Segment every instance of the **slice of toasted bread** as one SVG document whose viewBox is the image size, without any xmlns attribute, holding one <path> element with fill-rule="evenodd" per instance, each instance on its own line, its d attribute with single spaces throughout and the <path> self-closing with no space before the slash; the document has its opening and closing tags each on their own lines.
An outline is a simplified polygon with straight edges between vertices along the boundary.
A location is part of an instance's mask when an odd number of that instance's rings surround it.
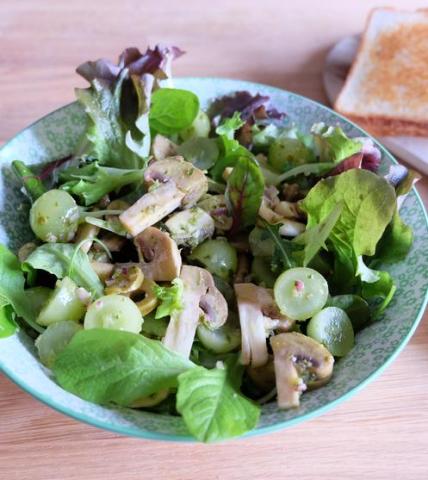
<svg viewBox="0 0 428 480">
<path fill-rule="evenodd" d="M 359 124 L 373 134 L 382 136 L 395 135 L 428 136 L 428 11 L 406 12 L 383 8 L 372 10 L 367 23 L 360 47 L 344 86 L 334 106 L 337 111 Z"/>
</svg>

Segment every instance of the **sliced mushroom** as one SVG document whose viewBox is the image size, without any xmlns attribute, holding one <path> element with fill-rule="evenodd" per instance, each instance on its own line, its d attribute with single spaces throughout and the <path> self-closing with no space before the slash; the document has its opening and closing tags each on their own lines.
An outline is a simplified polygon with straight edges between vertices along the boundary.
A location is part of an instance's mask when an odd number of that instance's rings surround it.
<svg viewBox="0 0 428 480">
<path fill-rule="evenodd" d="M 334 362 L 334 358 L 328 350 L 322 345 L 311 338 L 296 332 L 282 333 L 271 338 L 270 342 L 273 350 L 277 391 L 278 395 L 278 406 L 285 409 L 299 406 L 301 394 L 309 387 L 315 388 L 328 382 L 332 375 Z"/>
<path fill-rule="evenodd" d="M 213 236 L 215 228 L 215 223 L 211 216 L 202 209 L 198 207 L 191 207 L 193 208 L 174 213 L 165 223 L 165 225 L 168 229 L 172 237 L 179 246 L 183 245 L 193 248 L 205 240 Z"/>
<path fill-rule="evenodd" d="M 92 225 L 88 223 L 82 223 L 78 228 L 74 241 L 77 245 L 81 244 L 80 248 L 84 253 L 88 253 L 91 248 L 93 243 L 93 239 L 96 238 L 99 232 L 99 227 Z"/>
<path fill-rule="evenodd" d="M 182 191 L 178 189 L 174 181 L 168 181 L 157 186 L 147 193 L 143 195 L 140 199 L 119 216 L 120 221 L 129 232 L 134 236 L 136 236 L 147 228 L 156 223 L 179 207 L 185 195 Z"/>
<path fill-rule="evenodd" d="M 182 302 L 183 300 L 183 308 L 172 313 L 163 342 L 166 347 L 177 352 L 187 358 L 189 356 L 199 322 L 205 324 L 208 328 L 215 329 L 220 327 L 226 322 L 228 314 L 228 308 L 227 303 L 220 291 L 216 287 L 212 275 L 206 270 L 202 268 L 185 265 L 182 268 L 180 276 L 183 282 L 184 288 Z"/>
<path fill-rule="evenodd" d="M 275 374 L 273 358 L 270 354 L 267 364 L 259 367 L 247 367 L 246 371 L 249 377 L 254 384 L 264 393 L 270 392 L 275 386 Z"/>
<path fill-rule="evenodd" d="M 152 144 L 152 154 L 155 160 L 163 160 L 168 157 L 176 155 L 177 151 L 177 145 L 167 138 L 162 135 L 158 134 L 154 138 Z"/>
<path fill-rule="evenodd" d="M 225 197 L 223 194 L 215 195 L 209 195 L 204 195 L 198 203 L 198 207 L 202 208 L 205 211 L 210 214 L 214 221 L 216 230 L 220 233 L 230 230 L 232 223 L 232 218 L 229 213 L 226 203 Z"/>
<path fill-rule="evenodd" d="M 117 267 L 110 278 L 106 282 L 106 287 L 104 292 L 106 295 L 113 294 L 129 294 L 138 290 L 141 286 L 144 280 L 144 275 L 140 267 L 136 265 L 133 265 L 129 267 Z"/>
<path fill-rule="evenodd" d="M 145 277 L 154 281 L 171 281 L 179 276 L 182 262 L 180 252 L 175 242 L 168 233 L 162 231 L 154 227 L 148 227 L 134 239 L 134 243 L 137 248 L 140 262 L 139 265 L 143 272 Z"/>
<path fill-rule="evenodd" d="M 37 247 L 37 245 L 33 242 L 28 242 L 21 246 L 18 252 L 18 257 L 21 263 L 25 262 L 28 257 Z"/>
<path fill-rule="evenodd" d="M 162 182 L 173 181 L 179 190 L 184 193 L 182 204 L 185 207 L 189 207 L 195 204 L 208 190 L 208 183 L 207 178 L 203 172 L 191 163 L 186 161 L 179 155 L 174 157 L 170 157 L 154 162 L 147 168 L 144 176 L 146 184 L 150 186 L 156 182 Z"/>
<path fill-rule="evenodd" d="M 105 262 L 96 261 L 92 261 L 91 264 L 92 267 L 100 279 L 100 280 L 105 281 L 109 278 L 110 278 L 113 272 L 115 267 L 113 264 Z"/>
<path fill-rule="evenodd" d="M 159 301 L 157 297 L 154 292 L 155 282 L 149 279 L 145 278 L 140 287 L 135 293 L 136 294 L 144 293 L 145 294 L 144 298 L 139 300 L 135 302 L 140 311 L 143 316 L 147 315 L 153 311 L 158 305 Z"/>
<path fill-rule="evenodd" d="M 281 314 L 274 300 L 272 290 L 263 288 L 251 283 L 242 283 L 234 285 L 237 299 L 241 329 L 242 341 L 241 362 L 245 365 L 250 365 L 253 367 L 259 367 L 265 364 L 268 360 L 268 352 L 266 342 L 266 338 L 276 329 L 289 330 L 293 325 L 293 321 Z"/>
</svg>

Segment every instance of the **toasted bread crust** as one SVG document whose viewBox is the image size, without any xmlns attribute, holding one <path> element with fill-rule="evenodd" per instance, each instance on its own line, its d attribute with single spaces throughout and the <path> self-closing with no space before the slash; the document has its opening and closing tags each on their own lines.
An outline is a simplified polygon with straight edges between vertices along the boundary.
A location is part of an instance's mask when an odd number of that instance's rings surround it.
<svg viewBox="0 0 428 480">
<path fill-rule="evenodd" d="M 383 116 L 361 116 L 345 113 L 347 112 L 339 112 L 363 128 L 369 133 L 375 136 L 413 136 L 428 137 L 428 122 L 425 123 L 402 120 L 394 118 L 390 118 Z"/>
<path fill-rule="evenodd" d="M 389 8 L 373 8 L 368 16 L 360 44 L 344 85 L 334 105 L 334 109 L 359 125 L 370 133 L 377 136 L 395 136 L 399 135 L 410 136 L 428 136 L 428 121 L 422 120 L 417 121 L 407 118 L 403 118 L 399 116 L 389 116 L 381 113 L 369 115 L 359 114 L 358 111 L 348 111 L 346 107 L 346 91 L 350 84 L 353 75 L 357 73 L 358 65 L 361 55 L 365 53 L 368 47 L 368 37 L 367 32 L 370 27 L 373 15 L 380 10 L 383 11 L 392 11 L 396 12 L 401 10 Z M 428 14 L 428 9 L 419 9 L 418 13 Z M 417 97 L 422 101 L 420 95 Z"/>
</svg>

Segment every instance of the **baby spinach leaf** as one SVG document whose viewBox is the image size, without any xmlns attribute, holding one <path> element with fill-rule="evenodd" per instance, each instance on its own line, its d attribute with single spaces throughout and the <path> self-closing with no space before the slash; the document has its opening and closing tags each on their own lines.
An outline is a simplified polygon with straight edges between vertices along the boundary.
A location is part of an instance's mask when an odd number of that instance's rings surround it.
<svg viewBox="0 0 428 480">
<path fill-rule="evenodd" d="M 304 244 L 304 251 L 303 266 L 307 266 L 315 256 L 321 248 L 325 248 L 325 243 L 339 218 L 343 208 L 343 203 L 338 203 L 323 221 L 313 227 L 309 228 L 294 240 L 298 244 Z"/>
<path fill-rule="evenodd" d="M 189 432 L 199 440 L 205 442 L 214 442 L 238 436 L 254 428 L 257 424 L 260 414 L 260 407 L 240 393 L 239 389 L 242 376 L 243 367 L 237 364 L 236 359 L 228 359 L 224 366 L 209 370 L 202 367 L 197 367 L 189 370 L 178 377 L 179 388 L 177 394 L 177 409 L 181 414 Z"/>
<path fill-rule="evenodd" d="M 58 356 L 53 367 L 53 371 L 59 384 L 68 391 L 86 400 L 101 404 L 113 403 L 124 406 L 129 406 L 139 399 L 165 389 L 177 386 L 177 377 L 184 372 L 194 366 L 191 361 L 164 347 L 160 342 L 129 332 L 105 329 L 82 330 L 75 334 L 69 344 Z"/>
<path fill-rule="evenodd" d="M 247 157 L 240 157 L 227 181 L 227 186 L 225 194 L 227 204 L 231 212 L 233 220 L 232 231 L 237 231 L 241 229 L 255 224 L 257 216 L 261 203 L 264 190 L 264 180 L 263 175 L 256 161 Z"/>
<path fill-rule="evenodd" d="M 190 127 L 199 110 L 199 101 L 197 96 L 193 93 L 187 90 L 168 88 L 162 88 L 153 93 L 149 119 L 151 128 L 160 134 L 168 136 Z"/>
<path fill-rule="evenodd" d="M 329 242 L 335 252 L 343 258 L 353 258 L 355 264 L 357 256 L 364 255 L 374 256 L 377 244 L 393 216 L 396 206 L 396 199 L 393 187 L 384 179 L 369 171 L 360 169 L 353 169 L 336 176 L 321 180 L 311 189 L 301 205 L 308 215 L 308 222 L 307 227 L 311 228 L 325 220 L 336 205 L 343 202 L 343 209 L 329 236 Z"/>
<path fill-rule="evenodd" d="M 66 181 L 59 187 L 78 197 L 84 205 L 88 206 L 94 204 L 105 195 L 126 185 L 140 181 L 144 175 L 144 169 L 126 169 L 106 167 L 100 166 L 97 161 L 82 167 L 71 167 L 61 172 L 60 177 L 62 181 Z"/>
<path fill-rule="evenodd" d="M 91 292 L 95 298 L 102 296 L 104 290 L 103 285 L 91 265 L 87 254 L 79 248 L 76 251 L 76 245 L 61 243 L 48 243 L 42 245 L 30 254 L 25 263 L 36 269 L 44 270 L 61 279 L 68 275 L 78 286 L 82 287 Z"/>
<path fill-rule="evenodd" d="M 4 310 L 4 307 L 11 306 L 18 317 L 22 318 L 34 329 L 41 333 L 44 329 L 35 323 L 35 315 L 33 307 L 24 289 L 25 280 L 21 265 L 17 257 L 5 246 L 0 244 L 0 308 L 3 309 L 1 323 L 6 331 L 12 334 L 11 326 L 12 322 L 12 316 L 9 309 Z"/>
<path fill-rule="evenodd" d="M 177 153 L 183 156 L 185 160 L 186 160 L 194 165 L 199 169 L 206 170 L 210 169 L 216 162 L 219 156 L 219 150 L 216 139 L 211 138 L 195 137 L 184 142 L 177 147 Z"/>
</svg>

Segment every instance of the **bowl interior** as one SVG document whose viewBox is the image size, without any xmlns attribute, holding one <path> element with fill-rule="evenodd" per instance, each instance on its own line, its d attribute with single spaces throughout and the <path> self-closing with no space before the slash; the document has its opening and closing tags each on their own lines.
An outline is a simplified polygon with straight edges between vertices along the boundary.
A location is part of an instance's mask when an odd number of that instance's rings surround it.
<svg viewBox="0 0 428 480">
<path fill-rule="evenodd" d="M 264 405 L 259 427 L 248 435 L 269 431 L 287 426 L 320 413 L 334 405 L 362 387 L 386 366 L 405 344 L 413 332 L 424 310 L 428 279 L 426 273 L 428 266 L 427 220 L 423 206 L 416 192 L 412 191 L 402 207 L 401 216 L 413 228 L 415 239 L 412 249 L 406 261 L 391 267 L 384 266 L 394 276 L 398 288 L 393 301 L 381 320 L 365 329 L 357 335 L 356 345 L 350 354 L 336 364 L 334 377 L 326 387 L 303 395 L 301 407 L 297 410 L 279 411 L 274 404 Z M 123 408 L 103 407 L 89 403 L 63 390 L 54 382 L 49 371 L 40 364 L 36 356 L 32 340 L 22 330 L 17 335 L 1 340 L 0 357 L 0 366 L 4 373 L 28 392 L 59 411 L 91 424 L 121 433 L 148 438 L 172 440 L 191 440 L 180 418 Z M 43 118 L 16 136 L 0 150 L 0 163 L 2 171 L 0 186 L 0 242 L 8 244 L 14 250 L 32 237 L 28 227 L 28 203 L 22 194 L 8 166 L 13 159 L 20 159 L 29 164 L 36 164 L 63 157 L 71 153 L 85 126 L 85 116 L 77 104 L 71 104 Z M 366 135 L 363 131 L 327 108 L 303 97 L 275 88 L 254 83 L 223 79 L 199 78 L 183 78 L 175 81 L 175 86 L 192 90 L 198 95 L 203 106 L 217 96 L 238 90 L 247 90 L 269 95 L 274 106 L 287 113 L 287 121 L 298 125 L 307 132 L 314 122 L 322 121 L 328 124 L 339 124 L 349 136 Z M 386 169 L 395 160 L 383 149 L 382 168 Z"/>
</svg>

